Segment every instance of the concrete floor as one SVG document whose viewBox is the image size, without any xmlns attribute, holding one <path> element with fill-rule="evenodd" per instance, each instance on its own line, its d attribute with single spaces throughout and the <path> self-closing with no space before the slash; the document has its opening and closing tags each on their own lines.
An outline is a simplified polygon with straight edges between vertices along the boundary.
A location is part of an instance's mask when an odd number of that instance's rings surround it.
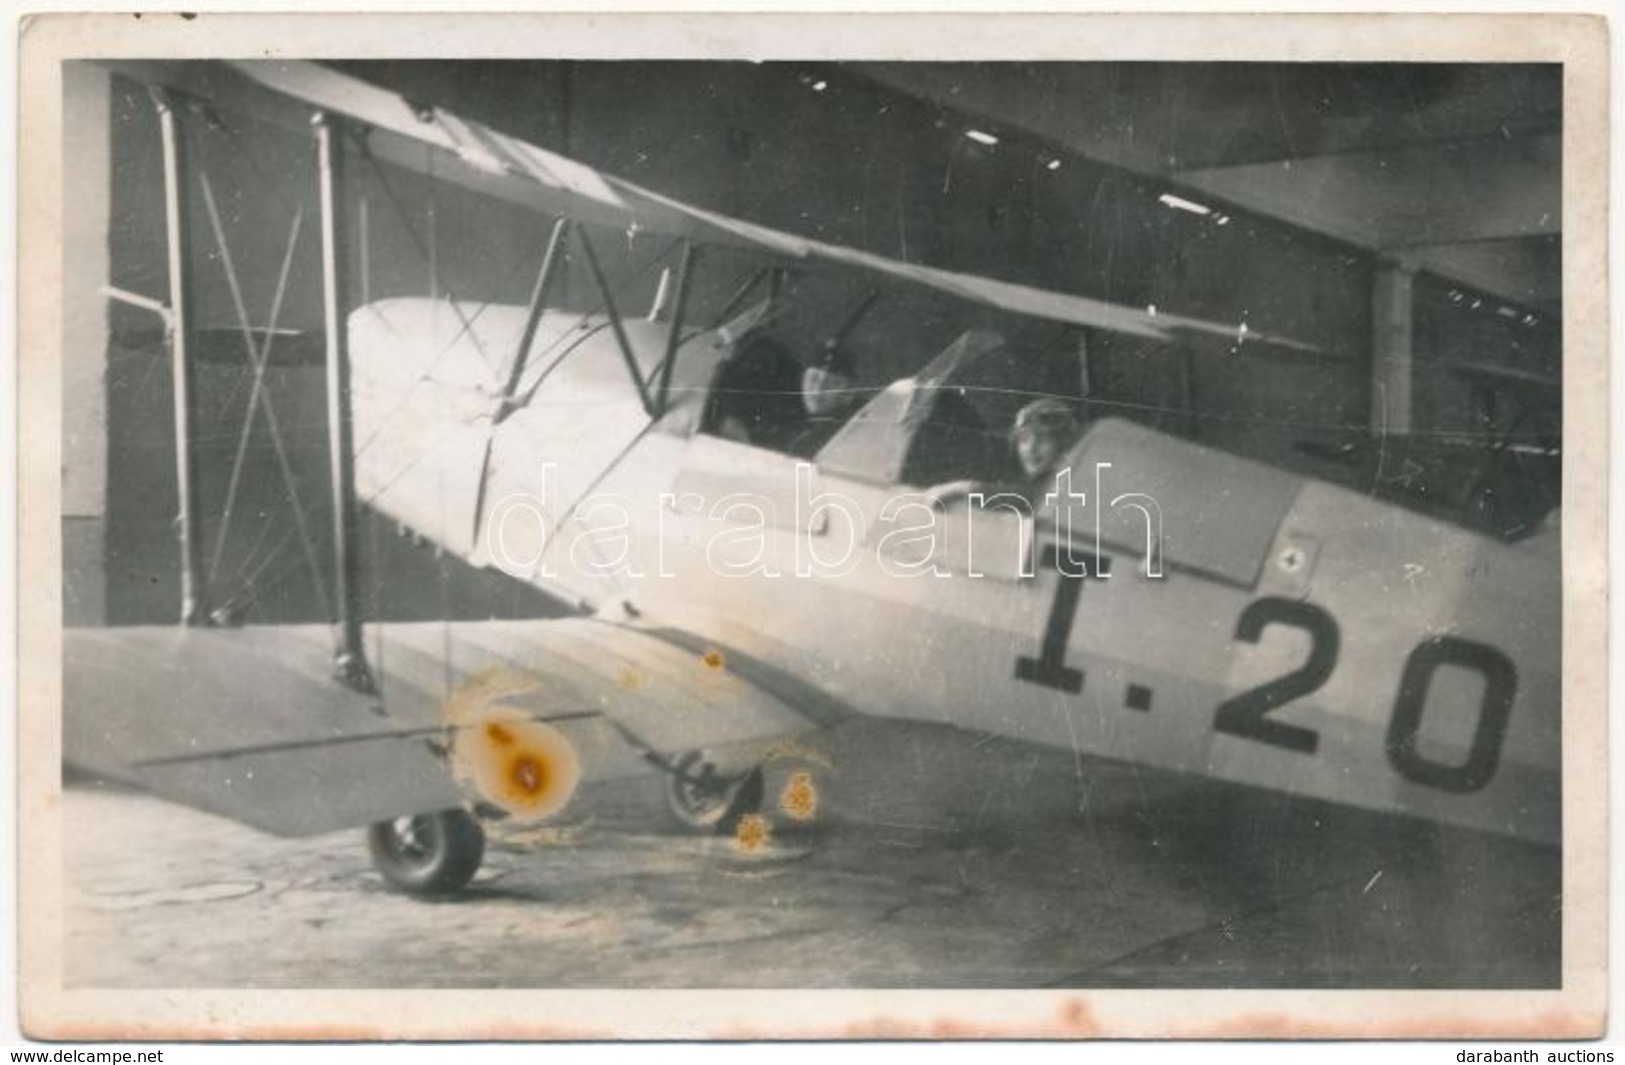
<svg viewBox="0 0 1625 1065">
<path fill-rule="evenodd" d="M 64 801 L 68 904 L 64 970 L 70 987 L 758 987 L 893 986 L 1552 987 L 1559 981 L 1560 861 L 1555 852 L 1205 784 L 1150 780 L 1134 770 L 913 730 L 873 731 L 844 739 L 871 771 L 834 774 L 818 764 L 774 766 L 768 779 L 768 845 L 748 854 L 732 838 L 698 837 L 670 825 L 655 777 L 585 788 L 563 820 L 547 830 L 493 837 L 481 875 L 460 898 L 431 904 L 392 894 L 371 869 L 360 831 L 289 841 L 93 780 L 70 783 Z M 813 772 L 819 810 L 805 825 L 786 817 L 775 802 L 794 771 Z M 958 788 L 920 789 L 919 771 Z"/>
</svg>

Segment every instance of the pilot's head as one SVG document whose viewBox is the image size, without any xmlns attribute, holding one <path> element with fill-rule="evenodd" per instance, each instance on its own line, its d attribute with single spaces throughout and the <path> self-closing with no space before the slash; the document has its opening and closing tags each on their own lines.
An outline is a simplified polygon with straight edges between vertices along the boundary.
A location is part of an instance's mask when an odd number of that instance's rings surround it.
<svg viewBox="0 0 1625 1065">
<path fill-rule="evenodd" d="M 1011 431 L 1011 442 L 1024 475 L 1032 479 L 1044 477 L 1053 472 L 1078 434 L 1079 424 L 1071 406 L 1058 398 L 1043 398 L 1027 404 L 1018 413 Z"/>
<path fill-rule="evenodd" d="M 838 414 L 852 405 L 857 397 L 853 372 L 854 357 L 850 350 L 833 341 L 825 344 L 819 358 L 804 369 L 802 380 L 802 398 L 806 412 L 815 417 L 826 417 Z"/>
</svg>

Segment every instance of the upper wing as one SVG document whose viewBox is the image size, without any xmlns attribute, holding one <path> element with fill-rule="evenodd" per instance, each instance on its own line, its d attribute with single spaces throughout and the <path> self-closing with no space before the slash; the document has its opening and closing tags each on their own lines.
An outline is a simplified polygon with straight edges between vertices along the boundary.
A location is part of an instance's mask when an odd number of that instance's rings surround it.
<svg viewBox="0 0 1625 1065">
<path fill-rule="evenodd" d="M 1319 352 L 1315 345 L 1240 325 L 1162 313 L 1029 286 L 893 260 L 872 253 L 793 235 L 685 204 L 441 108 L 417 104 L 393 92 L 311 62 L 264 61 L 197 63 L 121 60 L 109 64 L 124 73 L 191 93 L 295 129 L 307 128 L 310 107 L 349 118 L 366 128 L 366 150 L 376 157 L 408 169 L 425 170 L 485 194 L 591 224 L 646 230 L 718 245 L 747 248 L 781 258 L 853 268 L 930 288 L 1003 311 L 1160 340 L 1193 333 L 1304 352 Z"/>
<path fill-rule="evenodd" d="M 331 632 L 323 625 L 222 629 L 157 627 L 69 630 L 65 633 L 64 762 L 156 793 L 281 835 L 307 835 L 461 805 L 468 798 L 454 782 L 443 751 L 452 743 L 473 742 L 489 711 L 546 723 L 566 738 L 585 780 L 630 775 L 686 750 L 705 748 L 720 771 L 755 764 L 772 745 L 826 723 L 830 709 L 809 698 L 812 717 L 762 685 L 782 679 L 730 652 L 675 633 L 644 632 L 583 618 L 543 621 L 386 624 L 373 627 L 371 654 L 383 688 L 379 696 L 363 696 L 331 680 Z"/>
</svg>

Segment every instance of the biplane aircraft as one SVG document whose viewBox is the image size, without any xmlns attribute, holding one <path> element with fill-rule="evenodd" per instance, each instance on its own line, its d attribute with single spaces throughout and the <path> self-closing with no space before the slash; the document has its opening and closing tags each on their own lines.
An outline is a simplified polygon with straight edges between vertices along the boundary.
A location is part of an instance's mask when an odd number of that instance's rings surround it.
<svg viewBox="0 0 1625 1065">
<path fill-rule="evenodd" d="M 543 589 L 571 606 L 572 616 L 546 620 L 363 625 L 353 590 L 339 589 L 336 625 L 218 625 L 190 598 L 186 626 L 70 630 L 66 635 L 65 758 L 277 834 L 308 834 L 365 825 L 379 872 L 408 893 L 455 892 L 481 865 L 484 821 L 533 822 L 558 815 L 581 780 L 663 772 L 672 809 L 691 826 L 728 830 L 763 801 L 762 766 L 798 738 L 862 714 L 928 722 L 1105 759 L 1553 845 L 1560 839 L 1560 579 L 1551 534 L 1511 543 L 1110 416 L 1092 417 L 1078 350 L 1028 350 L 987 329 L 969 330 L 908 376 L 812 403 L 872 299 L 811 341 L 782 332 L 779 282 L 787 271 L 847 271 L 875 289 L 924 287 L 980 308 L 1161 343 L 1193 337 L 1289 350 L 1307 347 L 1288 337 L 947 271 L 773 231 L 674 201 L 471 121 L 309 63 L 114 64 L 165 93 L 172 110 L 191 100 L 246 107 L 313 131 L 321 147 L 328 375 L 339 573 L 354 581 L 356 542 L 345 530 L 359 499 L 450 554 Z M 441 298 L 393 298 L 349 306 L 331 169 L 361 136 L 367 151 L 410 167 L 431 156 L 438 176 L 558 219 L 529 305 L 483 306 Z M 684 249 L 652 312 L 636 318 L 614 308 L 586 227 L 669 233 Z M 1035 399 L 1061 403 L 1077 428 L 1040 479 L 1011 465 L 1011 429 Z M 711 247 L 735 249 L 763 264 L 712 322 L 691 322 L 685 298 Z M 573 240 L 606 300 L 590 314 L 550 306 L 550 289 Z M 207 723 L 170 728 L 160 708 L 181 703 L 219 708 Z"/>
</svg>

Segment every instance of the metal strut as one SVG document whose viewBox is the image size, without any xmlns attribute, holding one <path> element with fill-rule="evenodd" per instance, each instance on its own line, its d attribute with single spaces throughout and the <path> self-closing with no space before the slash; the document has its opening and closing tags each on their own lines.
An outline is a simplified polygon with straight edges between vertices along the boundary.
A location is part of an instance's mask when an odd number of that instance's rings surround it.
<svg viewBox="0 0 1625 1065">
<path fill-rule="evenodd" d="M 176 523 L 181 557 L 181 622 L 185 625 L 206 625 L 208 612 L 206 580 L 203 567 L 203 544 L 200 515 L 196 504 L 197 482 L 192 425 L 196 413 L 188 345 L 191 324 L 189 302 L 191 286 L 186 201 L 186 177 L 184 144 L 174 103 L 165 91 L 157 87 L 149 90 L 159 116 L 162 135 L 169 284 L 169 302 L 165 315 L 166 332 L 171 354 L 178 506 Z"/>
<path fill-rule="evenodd" d="M 641 403 L 647 415 L 654 418 L 657 413 L 644 378 L 614 301 L 612 293 L 592 244 L 585 231 L 577 228 L 576 235 L 586 257 L 590 272 L 600 295 L 622 358 L 638 392 Z"/>
<path fill-rule="evenodd" d="M 532 294 L 525 324 L 502 397 L 502 403 L 494 420 L 499 423 L 507 418 L 518 406 L 515 398 L 528 363 L 528 357 L 547 304 L 547 300 L 559 272 L 570 223 L 567 218 L 559 218 L 554 224 Z"/>
<path fill-rule="evenodd" d="M 660 365 L 656 409 L 662 417 L 670 410 L 670 389 L 674 367 L 681 341 L 681 329 L 686 313 L 697 252 L 692 242 L 685 243 L 678 269 L 675 303 L 669 328 L 663 361 Z"/>
<path fill-rule="evenodd" d="M 312 118 L 318 147 L 327 392 L 334 528 L 338 640 L 334 660 L 334 676 L 352 688 L 367 693 L 376 693 L 376 683 L 366 659 L 360 612 L 359 551 L 356 537 L 357 511 L 355 484 L 350 370 L 346 329 L 347 295 L 343 272 L 342 175 L 342 147 L 337 137 L 339 122 L 321 111 Z"/>
</svg>

